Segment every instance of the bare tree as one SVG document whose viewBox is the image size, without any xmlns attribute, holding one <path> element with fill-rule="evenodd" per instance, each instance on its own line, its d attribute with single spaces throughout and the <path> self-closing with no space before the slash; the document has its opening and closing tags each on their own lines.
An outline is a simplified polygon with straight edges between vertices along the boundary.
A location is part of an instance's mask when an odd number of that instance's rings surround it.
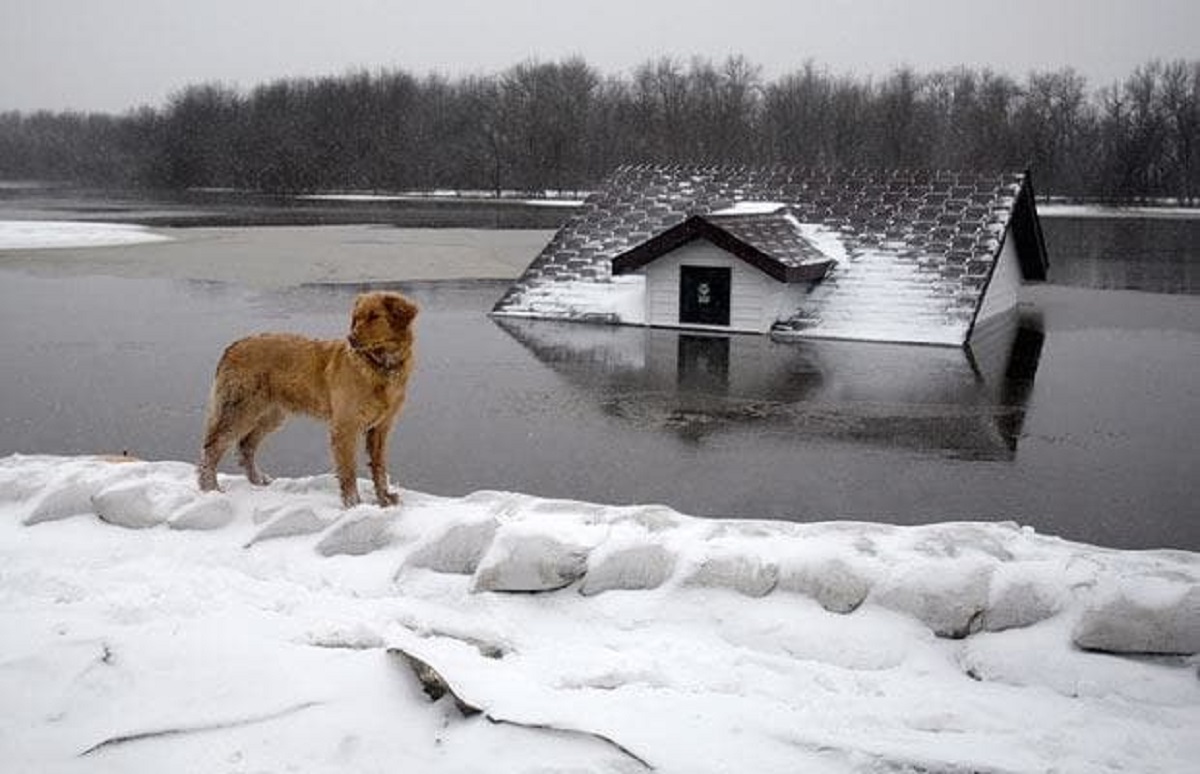
<svg viewBox="0 0 1200 774">
<path fill-rule="evenodd" d="M 834 75 L 811 61 L 774 81 L 764 81 L 759 68 L 740 55 L 719 62 L 698 57 L 685 65 L 669 56 L 644 62 L 628 76 L 603 76 L 580 58 L 522 63 L 496 75 L 415 77 L 403 71 L 358 72 L 318 79 L 287 79 L 264 84 L 245 94 L 216 83 L 182 89 L 163 107 L 121 116 L 40 113 L 0 115 L 0 175 L 123 185 L 230 186 L 263 190 L 461 188 L 579 189 L 596 184 L 615 165 L 631 162 L 787 163 L 811 166 L 997 169 L 1032 166 L 1044 192 L 1122 199 L 1173 196 L 1194 203 L 1200 195 L 1200 62 L 1147 63 L 1118 84 L 1094 92 L 1074 70 L 1032 73 L 1020 84 L 1004 74 L 964 67 L 928 74 L 902 67 L 880 80 Z"/>
<path fill-rule="evenodd" d="M 1166 134 L 1165 139 L 1172 189 L 1183 203 L 1194 205 L 1200 196 L 1200 62 L 1187 63 L 1181 60 L 1167 64 L 1163 69 L 1161 94 Z"/>
</svg>

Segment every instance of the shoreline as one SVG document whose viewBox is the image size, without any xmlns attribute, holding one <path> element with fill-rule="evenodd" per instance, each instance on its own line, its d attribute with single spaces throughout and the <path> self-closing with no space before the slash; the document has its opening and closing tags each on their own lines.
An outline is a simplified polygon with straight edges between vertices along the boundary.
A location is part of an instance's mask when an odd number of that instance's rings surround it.
<svg viewBox="0 0 1200 774">
<path fill-rule="evenodd" d="M 1191 220 L 1200 219 L 1200 207 L 1084 204 L 1051 202 L 1037 204 L 1038 215 L 1043 218 L 1088 218 L 1105 219 L 1109 218 L 1128 219 L 1174 219 Z"/>
</svg>

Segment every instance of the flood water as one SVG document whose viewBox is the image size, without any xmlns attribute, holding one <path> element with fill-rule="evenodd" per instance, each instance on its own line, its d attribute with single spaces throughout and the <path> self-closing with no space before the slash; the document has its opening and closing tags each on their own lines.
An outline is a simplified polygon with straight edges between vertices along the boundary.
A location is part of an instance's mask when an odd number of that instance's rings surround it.
<svg viewBox="0 0 1200 774">
<path fill-rule="evenodd" d="M 1144 291 L 1158 293 L 1200 294 L 1200 218 L 1085 218 L 1054 218 L 1042 220 L 1051 264 L 1050 280 L 1057 284 L 1103 289 Z"/>
<path fill-rule="evenodd" d="M 420 302 L 418 370 L 392 448 L 393 473 L 403 486 L 447 496 L 494 488 L 612 503 L 662 502 L 694 515 L 802 520 L 851 519 L 911 524 L 958 519 L 1011 520 L 1050 534 L 1116 547 L 1174 547 L 1200 551 L 1200 484 L 1195 473 L 1200 439 L 1200 221 L 1177 221 L 1134 246 L 1114 248 L 1114 221 L 1045 220 L 1054 283 L 1025 289 L 1021 314 L 968 354 L 956 349 L 834 342 L 778 343 L 759 336 L 703 337 L 667 331 L 489 318 L 486 313 L 507 282 L 426 282 L 395 285 Z M 212 368 L 227 341 L 260 330 L 290 330 L 323 337 L 342 337 L 355 286 L 311 285 L 283 290 L 258 290 L 231 283 L 0 271 L 0 454 L 120 452 L 153 459 L 195 459 Z M 264 467 L 276 475 L 308 475 L 329 469 L 325 431 L 314 422 L 296 419 L 263 447 Z"/>
</svg>

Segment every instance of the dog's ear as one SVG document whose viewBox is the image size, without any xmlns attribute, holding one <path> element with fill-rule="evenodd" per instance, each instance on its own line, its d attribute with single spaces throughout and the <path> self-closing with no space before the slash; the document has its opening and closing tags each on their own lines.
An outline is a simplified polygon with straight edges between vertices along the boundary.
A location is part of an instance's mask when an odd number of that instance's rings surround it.
<svg viewBox="0 0 1200 774">
<path fill-rule="evenodd" d="M 398 294 L 393 294 L 384 297 L 384 306 L 397 328 L 403 329 L 409 326 L 418 313 L 418 307 L 406 298 Z"/>
</svg>

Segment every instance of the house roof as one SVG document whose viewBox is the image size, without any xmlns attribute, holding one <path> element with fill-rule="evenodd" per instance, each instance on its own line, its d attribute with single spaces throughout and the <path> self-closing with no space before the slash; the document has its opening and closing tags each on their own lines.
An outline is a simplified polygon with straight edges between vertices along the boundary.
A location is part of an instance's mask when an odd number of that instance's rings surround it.
<svg viewBox="0 0 1200 774">
<path fill-rule="evenodd" d="M 780 282 L 791 283 L 819 280 L 835 260 L 803 236 L 800 223 L 776 203 L 777 212 L 740 212 L 731 210 L 709 215 L 695 215 L 611 259 L 613 275 L 628 274 L 683 245 L 698 239 L 706 240 L 749 263 Z"/>
<path fill-rule="evenodd" d="M 1011 236 L 1024 280 L 1040 280 L 1046 277 L 1047 259 L 1028 174 L 867 170 L 854 171 L 683 165 L 635 165 L 618 168 L 555 235 L 495 306 L 495 314 L 559 318 L 592 318 L 620 322 L 626 313 L 620 302 L 627 263 L 643 258 L 670 233 L 708 227 L 683 225 L 695 217 L 780 262 L 781 257 L 764 248 L 768 226 L 747 219 L 747 228 L 761 229 L 756 236 L 729 223 L 730 218 L 770 217 L 756 203 L 779 203 L 802 227 L 802 236 L 835 262 L 793 316 L 780 322 L 779 327 L 818 336 L 961 344 L 968 339 L 1005 240 Z M 621 258 L 633 252 L 641 258 Z"/>
</svg>

